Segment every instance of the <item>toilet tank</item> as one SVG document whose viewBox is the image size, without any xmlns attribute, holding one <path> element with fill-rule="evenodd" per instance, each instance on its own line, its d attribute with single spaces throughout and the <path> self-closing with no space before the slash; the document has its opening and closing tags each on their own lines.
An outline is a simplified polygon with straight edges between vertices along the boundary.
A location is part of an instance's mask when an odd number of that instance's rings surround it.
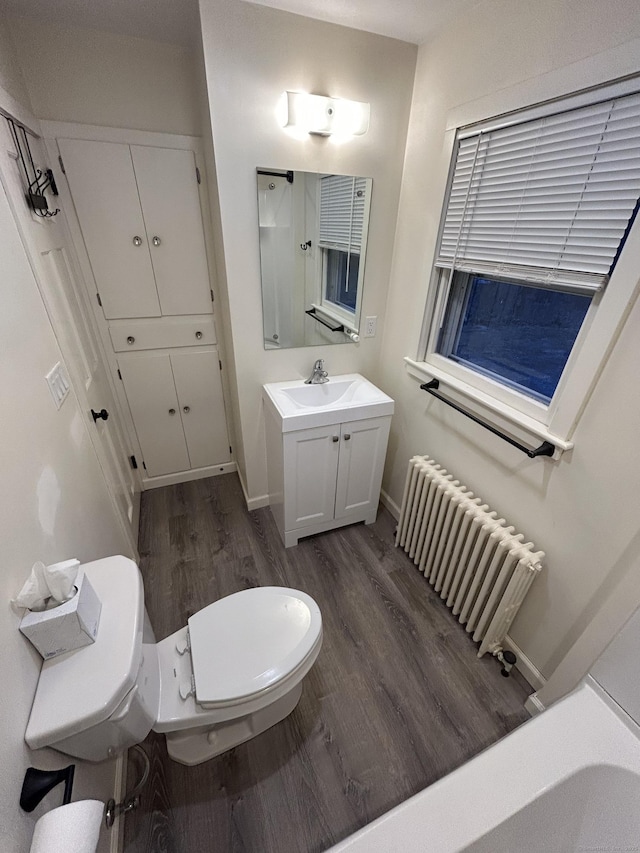
<svg viewBox="0 0 640 853">
<path fill-rule="evenodd" d="M 92 761 L 104 760 L 145 738 L 156 719 L 159 700 L 159 670 L 155 643 L 142 642 L 150 635 L 145 629 L 145 614 L 142 578 L 135 563 L 124 556 L 114 556 L 82 565 L 84 570 L 102 603 L 101 617 L 95 643 L 44 662 L 42 668 L 24 740 L 31 748 L 52 747 L 66 754 Z"/>
</svg>

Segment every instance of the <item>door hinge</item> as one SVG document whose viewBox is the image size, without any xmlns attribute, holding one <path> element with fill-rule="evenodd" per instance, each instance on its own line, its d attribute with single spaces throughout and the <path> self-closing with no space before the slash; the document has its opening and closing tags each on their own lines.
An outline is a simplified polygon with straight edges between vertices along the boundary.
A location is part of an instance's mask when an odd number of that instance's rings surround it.
<svg viewBox="0 0 640 853">
<path fill-rule="evenodd" d="M 212 288 L 210 291 L 211 299 L 211 301 L 214 302 L 214 294 Z"/>
<path fill-rule="evenodd" d="M 122 375 L 120 369 L 117 369 L 117 373 L 120 380 L 122 381 Z"/>
<path fill-rule="evenodd" d="M 64 165 L 61 155 L 58 155 L 58 160 L 62 173 L 66 175 L 66 171 Z"/>
<path fill-rule="evenodd" d="M 99 293 L 97 291 L 96 295 L 97 301 L 100 307 L 102 307 L 102 303 L 101 298 Z"/>
<path fill-rule="evenodd" d="M 200 185 L 201 183 L 201 176 L 199 168 L 196 166 L 195 170 L 196 172 L 197 183 Z"/>
<path fill-rule="evenodd" d="M 222 370 L 222 363 L 219 359 L 219 369 Z"/>
<path fill-rule="evenodd" d="M 138 469 L 138 466 L 137 461 L 135 455 L 132 455 L 129 457 L 132 469 Z"/>
</svg>

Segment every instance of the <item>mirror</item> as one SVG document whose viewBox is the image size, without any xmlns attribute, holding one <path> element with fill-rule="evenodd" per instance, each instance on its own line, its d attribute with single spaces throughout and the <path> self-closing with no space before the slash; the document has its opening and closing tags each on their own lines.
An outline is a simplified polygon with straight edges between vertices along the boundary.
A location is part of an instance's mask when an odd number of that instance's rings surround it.
<svg viewBox="0 0 640 853">
<path fill-rule="evenodd" d="M 342 175 L 259 168 L 257 172 L 259 226 L 263 312 L 264 349 L 299 347 L 357 341 L 360 328 L 366 248 L 372 185 L 371 178 Z"/>
</svg>

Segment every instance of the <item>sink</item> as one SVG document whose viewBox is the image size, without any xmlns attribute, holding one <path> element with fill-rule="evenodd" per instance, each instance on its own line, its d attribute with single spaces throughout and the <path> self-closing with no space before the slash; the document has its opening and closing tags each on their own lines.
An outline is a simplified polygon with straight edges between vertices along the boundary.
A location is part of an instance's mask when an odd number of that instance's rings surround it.
<svg viewBox="0 0 640 853">
<path fill-rule="evenodd" d="M 325 426 L 350 421 L 394 414 L 394 401 L 360 374 L 348 374 L 328 378 L 328 382 L 318 385 L 306 385 L 302 379 L 263 385 L 263 397 L 265 405 L 278 422 L 282 432 Z"/>
<path fill-rule="evenodd" d="M 358 381 L 354 379 L 345 380 L 331 381 L 321 384 L 308 384 L 281 389 L 282 393 L 295 403 L 301 406 L 314 408 L 325 407 L 347 397 L 349 390 L 354 391 Z"/>
</svg>

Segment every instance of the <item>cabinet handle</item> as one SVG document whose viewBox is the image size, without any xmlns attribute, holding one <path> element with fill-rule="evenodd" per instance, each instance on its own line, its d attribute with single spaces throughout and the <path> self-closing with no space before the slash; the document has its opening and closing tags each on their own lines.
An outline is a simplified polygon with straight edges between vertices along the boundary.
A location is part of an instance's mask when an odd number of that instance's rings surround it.
<svg viewBox="0 0 640 853">
<path fill-rule="evenodd" d="M 127 344 L 132 345 L 135 343 L 135 337 L 133 336 L 128 336 L 126 340 L 127 342 Z"/>
<path fill-rule="evenodd" d="M 174 408 L 170 408 L 168 411 L 169 415 L 173 415 L 172 416 L 176 414 L 176 409 Z"/>
<path fill-rule="evenodd" d="M 333 436 L 332 437 L 332 441 L 335 443 L 339 441 L 339 436 L 335 435 Z"/>
<path fill-rule="evenodd" d="M 161 241 L 159 237 L 158 236 L 154 236 L 152 239 L 152 242 L 155 247 L 159 246 L 161 243 Z"/>
<path fill-rule="evenodd" d="M 201 340 L 203 336 L 203 333 L 200 331 L 196 331 L 195 333 L 195 337 L 197 340 Z"/>
<path fill-rule="evenodd" d="M 142 245 L 142 239 L 141 237 L 137 235 L 133 237 L 133 241 L 132 241 L 134 246 L 138 247 Z"/>
<path fill-rule="evenodd" d="M 348 432 L 347 434 L 344 435 L 344 440 L 346 441 L 350 440 L 351 436 Z"/>
<path fill-rule="evenodd" d="M 190 406 L 184 406 L 183 408 L 183 412 L 185 413 L 189 413 L 190 411 Z"/>
</svg>

